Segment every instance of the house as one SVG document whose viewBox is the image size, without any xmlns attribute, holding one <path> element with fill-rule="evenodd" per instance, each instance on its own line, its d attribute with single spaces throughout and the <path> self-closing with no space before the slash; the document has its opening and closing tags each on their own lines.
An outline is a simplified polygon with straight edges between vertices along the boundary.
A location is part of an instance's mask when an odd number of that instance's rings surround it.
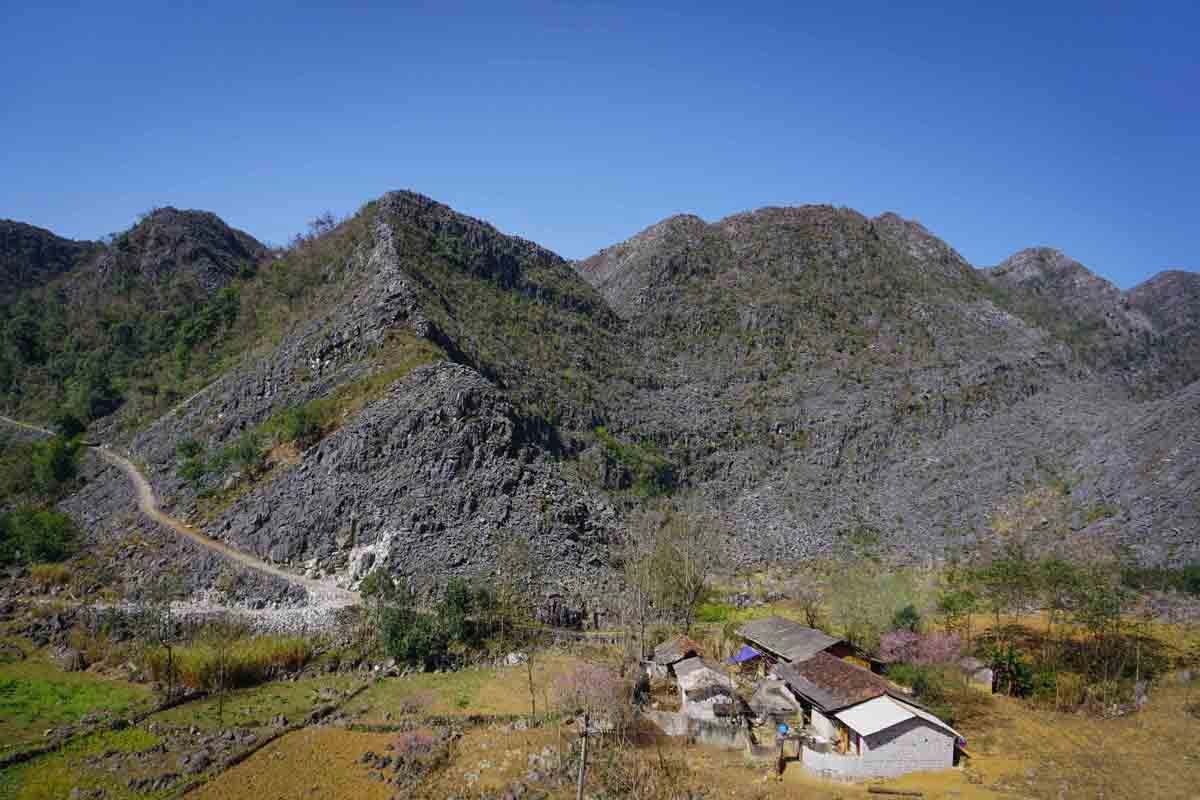
<svg viewBox="0 0 1200 800">
<path fill-rule="evenodd" d="M 649 677 L 653 679 L 660 679 L 668 677 L 673 666 L 683 660 L 704 655 L 700 645 L 688 637 L 682 634 L 673 637 L 660 644 L 654 649 L 652 657 L 645 665 Z"/>
<path fill-rule="evenodd" d="M 673 666 L 680 693 L 680 706 L 683 714 L 693 719 L 714 720 L 718 717 L 717 707 L 733 705 L 736 697 L 732 680 L 717 667 L 698 657 L 693 657 L 678 662 Z"/>
<path fill-rule="evenodd" d="M 799 700 L 812 735 L 802 748 L 801 759 L 805 769 L 827 777 L 842 778 L 889 777 L 916 771 L 948 768 L 954 766 L 955 750 L 961 739 L 957 731 L 870 671 L 822 651 L 805 661 L 778 665 L 774 671 Z"/>
<path fill-rule="evenodd" d="M 752 648 L 762 655 L 763 669 L 769 671 L 770 666 L 777 663 L 796 663 L 804 661 L 819 653 L 826 652 L 838 658 L 853 659 L 868 667 L 872 662 L 859 649 L 840 639 L 831 636 L 821 631 L 778 616 L 772 616 L 746 623 L 737 632 Z"/>
</svg>

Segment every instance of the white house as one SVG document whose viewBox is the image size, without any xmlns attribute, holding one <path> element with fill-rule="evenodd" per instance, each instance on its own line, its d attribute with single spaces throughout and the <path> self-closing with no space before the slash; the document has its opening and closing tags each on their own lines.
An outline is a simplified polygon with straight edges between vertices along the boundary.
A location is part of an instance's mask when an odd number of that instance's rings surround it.
<svg viewBox="0 0 1200 800">
<path fill-rule="evenodd" d="M 776 674 L 798 698 L 813 735 L 812 741 L 802 747 L 801 758 L 804 769 L 827 777 L 843 779 L 898 776 L 909 772 L 949 768 L 954 765 L 955 749 L 961 738 L 957 732 L 935 715 L 920 707 L 870 671 L 821 652 L 805 662 L 776 666 Z"/>
</svg>

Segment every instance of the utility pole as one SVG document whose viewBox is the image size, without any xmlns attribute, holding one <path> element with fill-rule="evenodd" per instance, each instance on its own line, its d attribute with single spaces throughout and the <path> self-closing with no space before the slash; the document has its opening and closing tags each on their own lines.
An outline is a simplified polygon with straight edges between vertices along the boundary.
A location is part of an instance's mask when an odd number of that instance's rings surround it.
<svg viewBox="0 0 1200 800">
<path fill-rule="evenodd" d="M 590 713 L 585 712 L 582 734 L 581 752 L 577 783 L 576 800 L 583 800 L 583 796 L 587 761 L 588 739 L 590 724 Z"/>
</svg>

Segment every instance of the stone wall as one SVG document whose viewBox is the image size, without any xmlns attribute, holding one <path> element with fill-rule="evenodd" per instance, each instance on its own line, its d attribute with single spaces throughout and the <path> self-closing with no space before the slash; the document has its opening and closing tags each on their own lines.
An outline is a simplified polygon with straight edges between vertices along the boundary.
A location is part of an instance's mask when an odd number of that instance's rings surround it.
<svg viewBox="0 0 1200 800">
<path fill-rule="evenodd" d="M 918 718 L 914 718 L 862 739 L 862 755 L 845 755 L 834 752 L 822 753 L 805 746 L 802 751 L 802 763 L 806 770 L 831 779 L 849 780 L 876 777 L 892 777 L 916 771 L 944 769 L 953 767 L 954 751 L 954 736 Z"/>
</svg>

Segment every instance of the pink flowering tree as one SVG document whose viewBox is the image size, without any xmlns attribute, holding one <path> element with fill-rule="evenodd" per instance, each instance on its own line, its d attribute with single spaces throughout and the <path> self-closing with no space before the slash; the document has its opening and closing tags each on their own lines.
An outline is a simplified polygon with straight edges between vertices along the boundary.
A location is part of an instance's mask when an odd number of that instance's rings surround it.
<svg viewBox="0 0 1200 800">
<path fill-rule="evenodd" d="M 955 663 L 961 655 L 962 647 L 960 638 L 955 634 L 939 633 L 919 634 L 906 630 L 894 630 L 881 636 L 880 655 L 882 659 L 889 662 L 928 665 Z"/>
</svg>

